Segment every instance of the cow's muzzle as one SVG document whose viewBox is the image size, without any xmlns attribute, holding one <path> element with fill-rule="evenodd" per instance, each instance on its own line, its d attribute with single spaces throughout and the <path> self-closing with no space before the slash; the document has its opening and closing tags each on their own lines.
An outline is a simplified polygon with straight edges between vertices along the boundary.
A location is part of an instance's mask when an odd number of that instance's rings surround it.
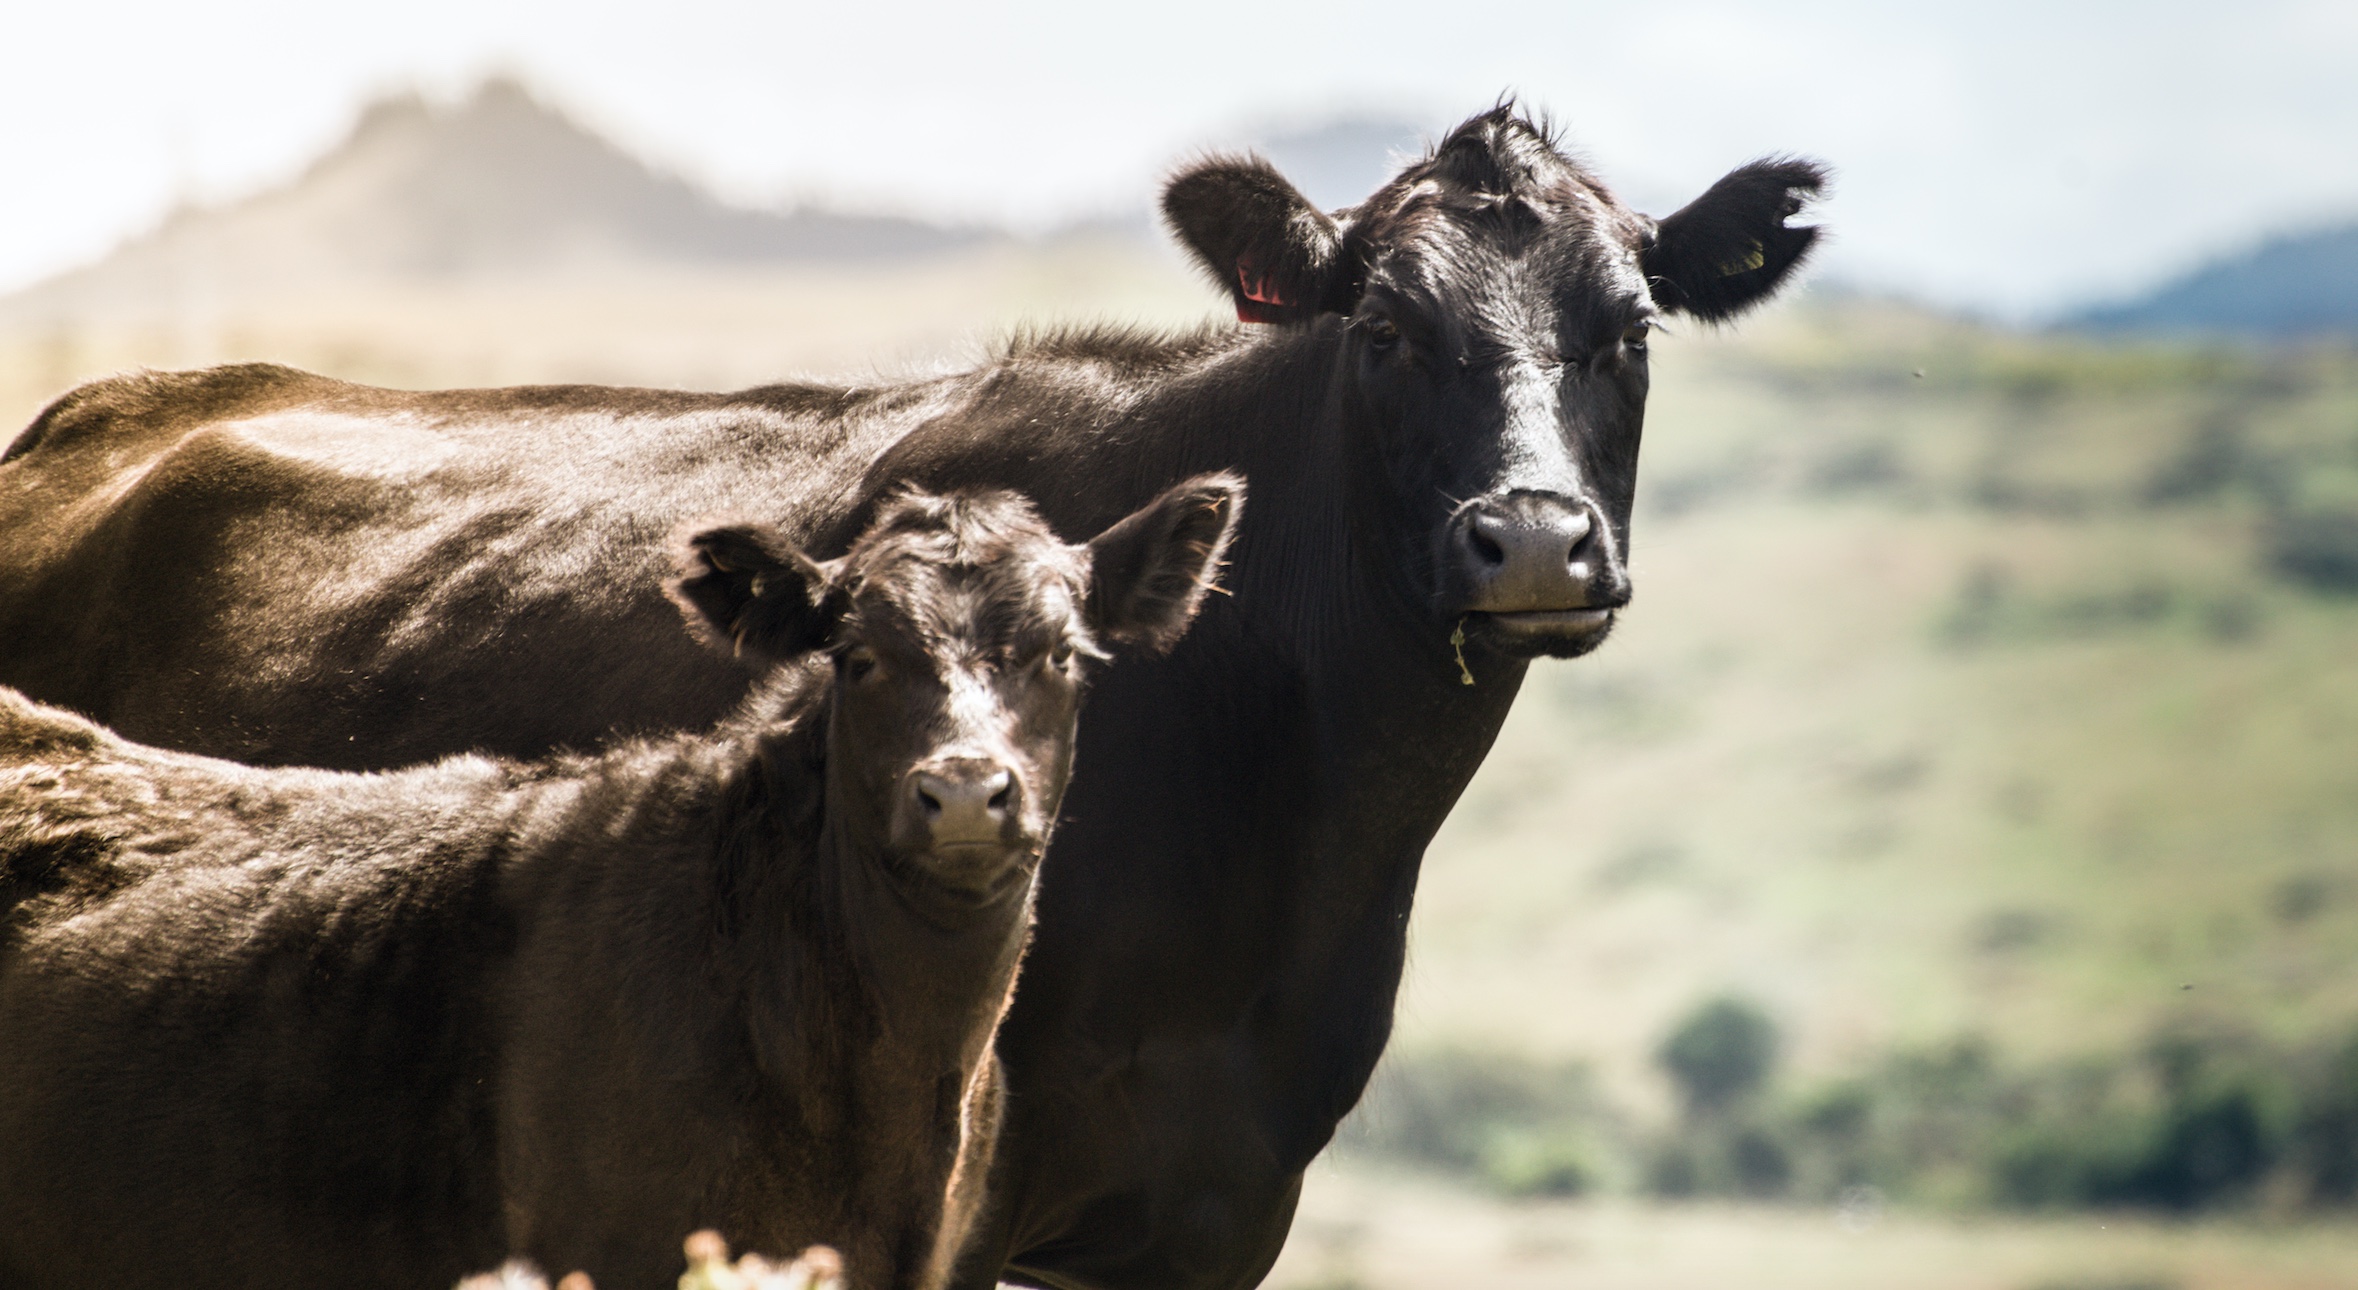
<svg viewBox="0 0 2358 1290">
<path fill-rule="evenodd" d="M 1518 492 L 1476 499 L 1460 507 L 1451 520 L 1446 550 L 1458 590 L 1456 612 L 1483 621 L 1484 634 L 1503 647 L 1523 653 L 1557 653 L 1601 640 L 1617 609 L 1629 601 L 1629 579 L 1607 527 L 1593 505 L 1552 493 Z"/>
</svg>

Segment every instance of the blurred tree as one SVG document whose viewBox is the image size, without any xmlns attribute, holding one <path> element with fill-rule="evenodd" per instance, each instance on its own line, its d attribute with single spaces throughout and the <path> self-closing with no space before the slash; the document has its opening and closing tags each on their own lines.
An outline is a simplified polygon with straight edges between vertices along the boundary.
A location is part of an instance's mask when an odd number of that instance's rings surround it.
<svg viewBox="0 0 2358 1290">
<path fill-rule="evenodd" d="M 1730 996 L 1709 1000 L 1695 1009 L 1670 1033 L 1658 1053 L 1658 1061 L 1677 1085 L 1687 1114 L 1696 1117 L 1711 1115 L 1746 1102 L 1764 1087 L 1777 1061 L 1781 1041 L 1774 1021 L 1756 1004 Z"/>
</svg>

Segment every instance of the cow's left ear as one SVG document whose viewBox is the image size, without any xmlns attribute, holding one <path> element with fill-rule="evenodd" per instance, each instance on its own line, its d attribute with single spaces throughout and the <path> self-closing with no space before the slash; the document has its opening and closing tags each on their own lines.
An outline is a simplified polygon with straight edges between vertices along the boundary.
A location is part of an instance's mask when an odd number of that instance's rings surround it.
<svg viewBox="0 0 2358 1290">
<path fill-rule="evenodd" d="M 1092 634 L 1111 643 L 1141 645 L 1153 652 L 1166 651 L 1186 632 L 1207 593 L 1215 587 L 1223 557 L 1233 538 L 1244 500 L 1245 482 L 1234 474 L 1216 473 L 1187 479 L 1088 542 L 1091 575 L 1083 617 Z"/>
<path fill-rule="evenodd" d="M 1699 198 L 1659 223 L 1653 241 L 1640 252 L 1640 262 L 1656 305 L 1667 312 L 1683 313 L 1707 321 L 1720 321 L 1741 313 L 1771 296 L 1810 252 L 1821 231 L 1815 226 L 1790 226 L 1785 222 L 1825 188 L 1827 169 L 1814 161 L 1774 157 L 1749 164 L 1726 174 Z"/>
<path fill-rule="evenodd" d="M 1324 311 L 1349 309 L 1351 302 L 1340 298 L 1349 288 L 1341 229 L 1331 217 L 1316 208 L 1267 162 L 1255 157 L 1213 157 L 1183 170 L 1165 186 L 1161 210 L 1171 229 L 1233 298 L 1240 321 L 1255 323 L 1305 322 Z"/>
<path fill-rule="evenodd" d="M 842 615 L 838 597 L 831 595 L 831 569 L 807 557 L 777 530 L 760 524 L 734 523 L 696 528 L 677 542 L 677 572 L 665 587 L 697 639 L 734 656 L 776 663 L 825 646 Z"/>
</svg>

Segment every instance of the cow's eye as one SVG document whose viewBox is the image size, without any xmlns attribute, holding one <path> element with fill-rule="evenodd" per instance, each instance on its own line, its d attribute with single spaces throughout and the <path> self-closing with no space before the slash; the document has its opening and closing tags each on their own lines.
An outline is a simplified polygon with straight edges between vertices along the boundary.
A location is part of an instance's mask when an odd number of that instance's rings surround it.
<svg viewBox="0 0 2358 1290">
<path fill-rule="evenodd" d="M 1377 316 L 1369 319 L 1361 325 L 1370 347 L 1378 353 L 1392 350 L 1400 340 L 1400 331 L 1389 319 Z"/>
<path fill-rule="evenodd" d="M 875 672 L 878 665 L 878 657 L 872 649 L 864 646 L 857 646 L 845 652 L 841 657 L 842 668 L 849 679 L 856 682 L 866 679 Z"/>
<path fill-rule="evenodd" d="M 1632 352 L 1645 353 L 1652 326 L 1650 322 L 1640 321 L 1630 324 L 1624 331 L 1621 338 L 1623 346 Z"/>
<path fill-rule="evenodd" d="M 1051 669 L 1060 671 L 1069 666 L 1075 654 L 1075 649 L 1071 641 L 1059 641 L 1047 652 L 1046 661 Z"/>
</svg>

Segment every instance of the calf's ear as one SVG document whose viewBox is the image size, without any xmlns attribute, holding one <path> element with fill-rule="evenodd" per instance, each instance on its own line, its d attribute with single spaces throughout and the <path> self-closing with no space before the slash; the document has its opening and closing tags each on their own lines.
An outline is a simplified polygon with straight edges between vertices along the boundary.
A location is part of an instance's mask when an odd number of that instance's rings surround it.
<svg viewBox="0 0 2358 1290">
<path fill-rule="evenodd" d="M 1234 300 L 1240 322 L 1279 323 L 1307 321 L 1323 311 L 1350 308 L 1341 230 L 1333 219 L 1316 208 L 1268 163 L 1256 157 L 1211 157 L 1178 173 L 1163 190 L 1162 212 L 1171 229 Z"/>
<path fill-rule="evenodd" d="M 1244 480 L 1230 473 L 1200 475 L 1171 488 L 1144 507 L 1112 525 L 1087 544 L 1092 574 L 1083 617 L 1092 634 L 1111 643 L 1140 646 L 1157 653 L 1169 649 L 1185 632 L 1206 595 L 1216 584 L 1223 556 L 1234 535 L 1245 496 Z"/>
<path fill-rule="evenodd" d="M 830 592 L 830 569 L 808 558 L 777 530 L 760 524 L 733 523 L 699 527 L 686 532 L 676 544 L 676 572 L 666 587 L 696 638 L 723 652 L 766 662 L 782 661 L 826 645 L 841 612 Z"/>
<path fill-rule="evenodd" d="M 1654 240 L 1640 252 L 1640 263 L 1658 308 L 1714 322 L 1734 317 L 1771 296 L 1806 257 L 1821 232 L 1816 226 L 1789 226 L 1786 221 L 1823 190 L 1828 176 L 1822 164 L 1799 159 L 1771 158 L 1751 163 L 1727 174 L 1701 196 L 1658 224 Z"/>
</svg>

